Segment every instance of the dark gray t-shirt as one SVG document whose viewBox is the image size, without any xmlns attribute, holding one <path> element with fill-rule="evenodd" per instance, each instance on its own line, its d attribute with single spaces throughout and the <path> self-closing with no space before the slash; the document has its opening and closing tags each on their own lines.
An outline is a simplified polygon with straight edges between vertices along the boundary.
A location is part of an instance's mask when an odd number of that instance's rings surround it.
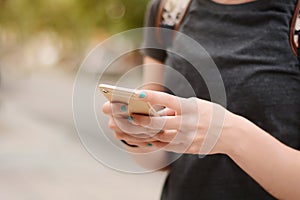
<svg viewBox="0 0 300 200">
<path fill-rule="evenodd" d="M 225 86 L 227 98 L 227 109 L 250 120 L 287 145 L 300 150 L 300 80 L 299 63 L 290 46 L 289 39 L 290 23 L 295 6 L 296 0 L 258 0 L 254 2 L 236 5 L 222 5 L 209 0 L 194 0 L 181 26 L 179 31 L 189 36 L 201 44 L 208 52 L 216 64 L 221 74 Z M 179 200 L 208 199 L 216 200 L 223 199 L 233 200 L 248 199 L 274 199 L 248 175 L 244 172 L 228 157 L 224 155 L 207 156 L 201 159 L 193 155 L 184 155 L 172 164 L 170 173 L 166 181 L 161 199 Z M 182 74 L 194 88 L 197 97 L 210 100 L 210 96 L 202 78 L 186 60 L 178 56 L 162 50 L 144 49 L 142 53 L 164 62 Z M 171 73 L 166 73 L 165 78 L 166 87 L 172 87 L 176 84 L 175 93 L 180 96 L 189 97 L 190 95 L 185 93 L 185 83 L 175 80 Z M 153 0 L 150 4 L 148 9 L 145 26 L 154 27 L 160 0 Z M 143 46 L 159 43 L 155 34 L 146 31 Z"/>
</svg>

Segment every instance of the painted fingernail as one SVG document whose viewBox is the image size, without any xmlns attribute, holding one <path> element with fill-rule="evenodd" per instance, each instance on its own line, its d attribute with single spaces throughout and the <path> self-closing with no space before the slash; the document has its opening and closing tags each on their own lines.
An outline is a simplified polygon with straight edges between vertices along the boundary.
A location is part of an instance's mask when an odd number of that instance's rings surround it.
<svg viewBox="0 0 300 200">
<path fill-rule="evenodd" d="M 160 130 L 158 133 L 160 134 L 164 132 L 164 130 Z"/>
<path fill-rule="evenodd" d="M 150 143 L 146 144 L 149 146 L 147 147 L 151 147 L 154 146 Z"/>
<path fill-rule="evenodd" d="M 127 109 L 125 105 L 122 105 L 121 107 L 121 111 L 124 112 L 126 112 Z"/>
<path fill-rule="evenodd" d="M 129 122 L 133 122 L 133 117 L 131 116 L 129 116 L 128 119 Z"/>
<path fill-rule="evenodd" d="M 139 98 L 145 98 L 146 97 L 146 93 L 144 92 L 142 92 L 139 94 Z"/>
<path fill-rule="evenodd" d="M 124 140 L 120 140 L 121 142 L 130 147 L 137 148 L 138 146 L 137 145 L 133 145 L 129 144 Z"/>
</svg>

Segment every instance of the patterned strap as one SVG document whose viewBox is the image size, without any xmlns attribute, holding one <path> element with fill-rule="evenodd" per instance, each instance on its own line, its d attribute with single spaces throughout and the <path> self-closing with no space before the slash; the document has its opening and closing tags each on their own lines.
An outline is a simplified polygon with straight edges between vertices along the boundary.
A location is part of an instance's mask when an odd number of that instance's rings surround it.
<svg viewBox="0 0 300 200">
<path fill-rule="evenodd" d="M 158 13 L 156 20 L 156 27 L 161 28 L 166 28 L 168 29 L 175 30 L 174 32 L 178 30 L 187 12 L 189 7 L 192 0 L 161 0 L 161 1 Z M 158 28 L 156 32 L 156 34 L 161 44 L 162 42 L 162 37 L 160 32 Z M 173 33 L 173 36 L 174 38 L 174 34 Z"/>
<path fill-rule="evenodd" d="M 161 19 L 161 25 L 164 25 L 172 27 L 172 26 L 175 27 L 176 25 L 176 24 L 180 23 L 186 13 L 186 11 L 190 2 L 190 0 L 167 0 L 164 6 Z"/>
<path fill-rule="evenodd" d="M 300 59 L 300 57 L 297 55 L 300 53 L 299 50 L 299 44 L 298 46 L 299 40 L 299 32 L 300 34 L 299 30 L 296 30 L 297 22 L 299 19 L 300 4 L 300 0 L 297 0 L 297 2 L 295 6 L 294 12 L 291 23 L 290 32 L 290 44 L 295 55 Z"/>
</svg>

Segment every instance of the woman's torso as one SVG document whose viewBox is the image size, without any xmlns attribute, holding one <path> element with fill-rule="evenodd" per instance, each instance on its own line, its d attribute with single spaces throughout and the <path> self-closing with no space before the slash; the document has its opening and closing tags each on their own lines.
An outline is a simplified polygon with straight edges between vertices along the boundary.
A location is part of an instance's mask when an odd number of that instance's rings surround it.
<svg viewBox="0 0 300 200">
<path fill-rule="evenodd" d="M 227 102 L 227 109 L 250 120 L 286 144 L 300 150 L 300 81 L 298 60 L 293 53 L 289 44 L 289 38 L 290 22 L 293 12 L 295 1 L 277 0 L 259 0 L 255 2 L 237 5 L 223 5 L 215 3 L 210 0 L 194 0 L 191 5 L 189 11 L 182 24 L 179 31 L 191 37 L 203 46 L 217 65 L 224 83 Z M 207 156 L 202 159 L 192 155 L 184 155 L 173 164 L 163 192 L 163 199 L 274 199 L 262 189 L 262 188 L 226 156 L 222 155 Z M 210 99 L 209 93 L 203 80 L 191 65 L 181 58 L 173 54 L 169 54 L 165 63 L 180 72 L 192 85 L 198 98 Z M 184 90 L 184 83 L 180 84 L 170 73 L 166 73 L 165 78 L 166 87 L 175 88 L 175 93 L 183 96 L 188 97 Z M 180 48 L 174 43 L 172 49 Z"/>
<path fill-rule="evenodd" d="M 191 37 L 205 48 L 217 66 L 224 83 L 226 93 L 227 109 L 250 120 L 284 143 L 296 149 L 300 149 L 300 84 L 299 63 L 289 44 L 289 38 L 290 24 L 296 0 L 258 0 L 254 2 L 236 5 L 224 5 L 215 3 L 210 0 L 193 0 L 189 10 L 183 22 L 180 27 L 179 31 Z M 202 159 L 194 155 L 184 155 L 171 165 L 171 170 L 164 187 L 162 199 L 178 200 L 187 199 L 274 199 L 267 192 L 225 155 L 217 155 L 207 156 Z M 165 84 L 167 88 L 173 89 L 173 93 L 180 96 L 191 97 L 195 93 L 197 97 L 210 100 L 210 96 L 205 83 L 197 70 L 201 71 L 201 57 L 197 58 L 197 52 L 192 52 L 199 61 L 200 68 L 196 69 L 182 58 L 171 53 L 166 56 L 163 51 L 144 50 L 143 54 L 162 60 L 166 59 L 164 63 L 179 72 L 192 85 L 194 92 L 187 92 L 187 85 L 185 81 L 175 78 L 173 74 L 167 71 L 165 75 Z M 154 0 L 149 10 L 146 26 L 154 26 L 160 0 Z M 159 45 L 155 33 L 146 32 L 144 46 L 151 44 Z M 169 51 L 180 51 L 184 44 L 178 45 L 176 37 Z"/>
</svg>

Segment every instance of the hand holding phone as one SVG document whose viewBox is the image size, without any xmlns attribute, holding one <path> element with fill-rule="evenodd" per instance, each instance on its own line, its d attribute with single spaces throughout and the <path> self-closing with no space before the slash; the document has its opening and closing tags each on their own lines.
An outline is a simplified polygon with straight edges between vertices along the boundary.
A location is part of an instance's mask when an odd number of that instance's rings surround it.
<svg viewBox="0 0 300 200">
<path fill-rule="evenodd" d="M 102 93 L 110 102 L 115 103 L 123 103 L 128 105 L 128 110 L 130 114 L 136 114 L 152 116 L 158 116 L 160 115 L 156 112 L 159 110 L 163 108 L 164 107 L 160 107 L 156 109 L 153 106 L 146 102 L 139 100 L 139 98 L 136 93 L 136 90 L 125 88 L 109 85 L 105 84 L 101 84 L 100 83 L 99 88 Z"/>
</svg>

